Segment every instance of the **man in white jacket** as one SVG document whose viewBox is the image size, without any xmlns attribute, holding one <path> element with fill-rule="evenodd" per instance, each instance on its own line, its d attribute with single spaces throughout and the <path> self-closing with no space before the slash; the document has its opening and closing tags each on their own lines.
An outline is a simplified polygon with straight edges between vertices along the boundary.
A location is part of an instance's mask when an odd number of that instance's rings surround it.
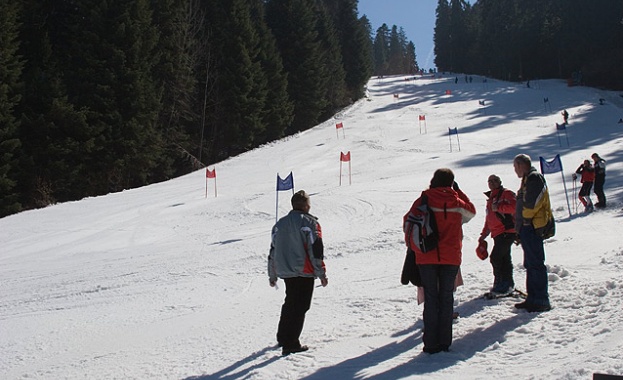
<svg viewBox="0 0 623 380">
<path fill-rule="evenodd" d="M 309 196 L 302 190 L 294 194 L 291 200 L 293 210 L 287 215 L 279 220 L 272 229 L 272 236 L 268 264 L 269 285 L 275 287 L 278 278 L 282 278 L 286 286 L 286 296 L 281 312 L 277 335 L 278 344 L 282 347 L 282 354 L 287 355 L 308 350 L 307 346 L 301 345 L 299 339 L 303 326 L 306 313 L 310 308 L 315 278 L 320 278 L 323 287 L 328 284 L 325 269 L 321 227 L 316 218 L 309 213 L 311 206 Z"/>
</svg>

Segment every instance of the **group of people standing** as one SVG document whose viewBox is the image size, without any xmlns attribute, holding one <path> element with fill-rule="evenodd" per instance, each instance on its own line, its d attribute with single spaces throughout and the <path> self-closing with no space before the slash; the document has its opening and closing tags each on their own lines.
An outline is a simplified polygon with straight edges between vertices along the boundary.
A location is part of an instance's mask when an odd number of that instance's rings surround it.
<svg viewBox="0 0 623 380">
<path fill-rule="evenodd" d="M 481 244 L 489 234 L 495 242 L 490 258 L 493 269 L 494 281 L 490 293 L 502 296 L 514 291 L 513 269 L 511 255 L 511 247 L 514 242 L 521 244 L 524 254 L 527 296 L 523 302 L 515 304 L 515 308 L 535 312 L 545 312 L 551 309 L 548 291 L 548 281 L 543 240 L 551 235 L 554 221 L 545 178 L 533 166 L 529 156 L 522 154 L 515 156 L 513 163 L 515 173 L 521 180 L 521 185 L 516 195 L 510 190 L 503 188 L 501 179 L 496 175 L 489 176 L 485 222 L 479 240 Z M 439 242 L 437 251 L 424 253 L 414 246 L 407 246 L 415 252 L 415 258 L 425 296 L 423 318 L 424 322 L 423 351 L 432 354 L 448 350 L 452 342 L 452 326 L 455 279 L 462 261 L 462 224 L 467 222 L 475 216 L 476 210 L 468 196 L 460 190 L 450 169 L 439 169 L 434 173 L 429 189 L 422 192 L 422 196 L 416 199 L 407 215 L 417 209 L 425 196 L 436 220 Z"/>
<path fill-rule="evenodd" d="M 512 243 L 521 244 L 526 272 L 526 300 L 513 306 L 531 312 L 545 312 L 551 310 L 548 289 L 548 281 L 543 240 L 553 235 L 555 229 L 548 189 L 544 176 L 537 171 L 528 155 L 520 154 L 513 159 L 514 171 L 522 183 L 516 194 L 502 186 L 501 178 L 495 174 L 488 176 L 488 185 L 485 222 L 478 241 L 481 245 L 490 234 L 494 242 L 490 257 L 494 278 L 490 294 L 503 296 L 515 291 L 511 253 Z M 408 250 L 412 250 L 424 295 L 424 312 L 423 352 L 431 354 L 449 350 L 452 342 L 452 329 L 454 309 L 454 291 L 462 260 L 463 225 L 476 215 L 475 207 L 469 198 L 459 187 L 451 170 L 443 167 L 435 171 L 429 186 L 413 204 L 406 216 L 422 205 L 423 196 L 435 219 L 439 243 L 433 251 L 423 252 L 407 242 Z M 302 189 L 291 197 L 292 211 L 273 226 L 268 265 L 269 286 L 276 286 L 278 278 L 285 279 L 286 295 L 281 311 L 276 340 L 285 355 L 309 350 L 299 340 L 306 314 L 310 307 L 315 279 L 319 278 L 322 286 L 327 286 L 321 227 L 316 218 L 309 213 L 311 205 L 309 196 Z M 603 184 L 605 180 L 605 161 L 596 154 L 592 156 L 595 162 L 594 168 L 586 162 L 577 170 L 582 176 L 582 182 L 588 183 L 589 173 L 594 172 L 595 192 L 600 200 L 594 207 L 605 207 Z M 587 191 L 580 191 L 581 197 L 587 195 Z"/>
<path fill-rule="evenodd" d="M 606 199 L 603 188 L 605 182 L 606 170 L 606 162 L 597 153 L 593 153 L 591 157 L 594 161 L 594 165 L 591 164 L 589 160 L 586 160 L 580 165 L 572 176 L 574 182 L 577 178 L 577 175 L 580 175 L 580 181 L 582 185 L 578 194 L 578 197 L 587 212 L 593 211 L 594 207 L 601 208 L 606 208 Z M 598 201 L 594 206 L 589 196 L 592 188 L 597 197 Z"/>
</svg>

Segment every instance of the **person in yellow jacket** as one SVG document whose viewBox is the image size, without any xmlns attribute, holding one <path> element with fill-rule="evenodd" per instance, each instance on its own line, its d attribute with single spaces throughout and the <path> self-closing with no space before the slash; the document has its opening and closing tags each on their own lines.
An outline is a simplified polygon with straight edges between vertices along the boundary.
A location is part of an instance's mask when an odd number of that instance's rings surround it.
<svg viewBox="0 0 623 380">
<path fill-rule="evenodd" d="M 544 239 L 553 236 L 553 218 L 547 185 L 544 177 L 532 165 L 530 157 L 524 154 L 519 154 L 514 159 L 513 163 L 515 172 L 521 180 L 521 186 L 517 193 L 516 211 L 515 215 L 516 227 L 524 254 L 524 266 L 526 270 L 526 283 L 527 297 L 525 301 L 514 305 L 519 309 L 525 309 L 529 312 L 542 312 L 551 310 L 551 306 L 548 291 L 548 276 L 545 264 L 545 253 L 543 243 Z"/>
</svg>

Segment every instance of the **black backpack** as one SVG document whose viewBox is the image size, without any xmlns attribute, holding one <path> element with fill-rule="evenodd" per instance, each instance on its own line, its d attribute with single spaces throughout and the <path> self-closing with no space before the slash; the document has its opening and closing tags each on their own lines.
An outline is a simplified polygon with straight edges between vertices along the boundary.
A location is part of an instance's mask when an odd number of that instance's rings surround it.
<svg viewBox="0 0 623 380">
<path fill-rule="evenodd" d="M 439 240 L 438 230 L 433 210 L 429 207 L 427 197 L 424 193 L 421 197 L 421 204 L 413 211 L 409 212 L 405 221 L 403 228 L 405 235 L 405 241 L 408 247 L 413 250 L 418 250 L 424 254 L 431 251 L 437 249 Z"/>
</svg>

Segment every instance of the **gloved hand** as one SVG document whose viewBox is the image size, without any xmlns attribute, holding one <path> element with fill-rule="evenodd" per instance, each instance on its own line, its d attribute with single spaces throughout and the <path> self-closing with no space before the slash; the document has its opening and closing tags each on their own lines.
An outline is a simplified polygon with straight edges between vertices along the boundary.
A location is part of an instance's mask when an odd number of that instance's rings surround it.
<svg viewBox="0 0 623 380">
<path fill-rule="evenodd" d="M 460 190 L 459 189 L 459 186 L 457 182 L 455 181 L 452 186 L 452 188 L 456 191 Z"/>
<path fill-rule="evenodd" d="M 486 235 L 482 234 L 481 234 L 478 239 L 478 241 L 480 244 L 483 240 L 484 242 L 486 238 Z"/>
<path fill-rule="evenodd" d="M 572 174 L 572 179 L 575 180 L 577 179 L 577 175 L 575 174 L 576 173 Z"/>
<path fill-rule="evenodd" d="M 520 245 L 521 241 L 520 240 L 519 234 L 515 234 L 514 240 L 514 244 L 516 245 Z"/>
<path fill-rule="evenodd" d="M 322 286 L 325 287 L 328 285 L 328 278 L 326 277 L 324 277 L 320 279 L 321 283 Z"/>
<path fill-rule="evenodd" d="M 277 280 L 269 279 L 269 284 L 271 287 L 275 287 L 276 285 Z"/>
<path fill-rule="evenodd" d="M 489 255 L 488 252 L 487 248 L 487 244 L 486 240 L 483 239 L 480 243 L 476 249 L 476 253 L 478 257 L 482 260 L 483 260 L 487 259 Z"/>
</svg>

